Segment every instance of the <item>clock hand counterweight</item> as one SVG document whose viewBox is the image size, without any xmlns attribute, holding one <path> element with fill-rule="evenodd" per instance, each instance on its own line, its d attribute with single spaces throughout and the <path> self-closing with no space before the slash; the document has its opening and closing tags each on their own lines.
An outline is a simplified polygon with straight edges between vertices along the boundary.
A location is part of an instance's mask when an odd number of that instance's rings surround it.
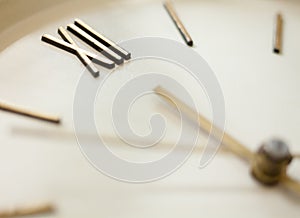
<svg viewBox="0 0 300 218">
<path fill-rule="evenodd" d="M 17 106 L 1 102 L 0 103 L 0 110 L 6 111 L 21 115 L 37 119 L 45 121 L 52 123 L 59 124 L 61 121 L 59 117 L 54 116 L 37 112 L 33 111 Z"/>
</svg>

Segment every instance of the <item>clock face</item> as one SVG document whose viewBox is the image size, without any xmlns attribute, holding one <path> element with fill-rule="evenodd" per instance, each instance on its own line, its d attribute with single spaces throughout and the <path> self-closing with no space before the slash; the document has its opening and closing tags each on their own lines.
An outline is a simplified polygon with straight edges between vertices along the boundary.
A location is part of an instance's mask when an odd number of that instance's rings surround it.
<svg viewBox="0 0 300 218">
<path fill-rule="evenodd" d="M 46 33 L 57 36 L 57 28 L 73 22 L 75 18 L 80 18 L 100 32 L 119 43 L 142 37 L 159 37 L 184 42 L 160 1 L 153 0 L 79 1 L 32 1 L 0 1 L 0 18 L 2 23 L 0 52 L 0 100 L 14 104 L 60 116 L 62 120 L 62 125 L 54 125 L 0 111 L 1 128 L 0 159 L 0 209 L 31 202 L 52 201 L 58 209 L 57 213 L 44 216 L 51 217 L 80 217 L 88 215 L 92 217 L 200 217 L 230 217 L 234 216 L 255 217 L 299 217 L 299 198 L 279 188 L 266 188 L 257 183 L 250 175 L 248 165 L 232 154 L 220 151 L 206 167 L 199 169 L 201 149 L 196 149 L 186 162 L 169 176 L 154 182 L 135 185 L 121 182 L 106 176 L 93 168 L 78 145 L 73 122 L 74 102 L 79 82 L 83 75 L 88 73 L 77 57 L 41 42 L 40 37 Z M 299 53 L 300 49 L 300 1 L 235 1 L 231 0 L 207 1 L 191 1 L 174 1 L 176 10 L 194 41 L 193 49 L 208 63 L 215 75 L 224 95 L 226 117 L 226 130 L 254 151 L 269 137 L 280 137 L 287 141 L 292 152 L 300 153 L 300 139 L 298 134 L 300 101 L 299 87 L 300 75 Z M 105 136 L 114 137 L 114 128 L 110 112 L 113 98 L 122 86 L 132 78 L 147 72 L 170 75 L 182 84 L 193 96 L 197 103 L 197 109 L 207 117 L 212 119 L 212 109 L 206 92 L 197 86 L 182 67 L 162 60 L 150 58 L 130 61 L 115 69 L 103 87 L 103 95 L 98 94 L 95 103 L 95 121 L 98 132 Z M 179 114 L 162 109 L 158 97 L 145 95 L 134 103 L 128 114 L 131 126 L 138 135 L 146 135 L 150 132 L 149 119 L 154 113 L 163 113 L 167 122 L 163 143 L 175 141 L 180 131 Z M 108 143 L 111 151 L 121 158 L 137 162 L 146 162 L 160 159 L 171 150 L 172 146 L 159 145 L 149 151 L 128 146 L 123 141 L 114 139 L 114 143 Z M 275 16 L 278 11 L 282 13 L 284 21 L 282 55 L 273 54 L 272 40 Z M 300 161 L 294 160 L 288 172 L 299 180 Z M 101 81 L 110 72 L 100 67 L 100 77 L 94 80 Z M 96 52 L 85 44 L 72 35 L 81 48 Z M 202 135 L 198 140 L 199 148 L 207 143 L 207 137 Z M 80 134 L 93 138 L 88 131 Z"/>
</svg>

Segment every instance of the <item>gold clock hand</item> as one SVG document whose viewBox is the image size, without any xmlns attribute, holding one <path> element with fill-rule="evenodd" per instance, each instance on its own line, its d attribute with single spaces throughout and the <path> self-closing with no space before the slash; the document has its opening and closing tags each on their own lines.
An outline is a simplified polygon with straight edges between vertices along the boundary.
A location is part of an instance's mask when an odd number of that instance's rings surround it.
<svg viewBox="0 0 300 218">
<path fill-rule="evenodd" d="M 290 190 L 298 193 L 299 195 L 300 193 L 300 182 L 286 174 L 285 174 L 281 177 L 280 181 L 282 184 L 284 186 Z M 294 158 L 300 158 L 300 154 L 295 154 L 291 156 Z"/>
<path fill-rule="evenodd" d="M 283 141 L 276 139 L 271 140 L 263 144 L 256 153 L 252 153 L 248 148 L 239 142 L 231 136 L 225 132 L 224 133 L 222 143 L 232 152 L 237 155 L 247 160 L 252 164 L 251 168 L 252 174 L 256 180 L 265 185 L 275 185 L 280 183 L 299 193 L 300 184 L 295 180 L 287 176 L 286 175 L 286 170 L 291 161 L 293 157 L 290 153 L 287 145 Z M 153 90 L 158 94 L 160 94 L 167 103 L 174 107 L 178 106 L 183 113 L 188 117 L 195 120 L 195 114 L 198 119 L 201 127 L 204 130 L 208 133 L 212 132 L 213 136 L 220 138 L 222 137 L 222 131 L 209 122 L 210 121 L 200 114 L 199 114 L 171 93 L 161 87 L 157 87 Z M 213 127 L 217 131 L 211 131 Z"/>
<path fill-rule="evenodd" d="M 294 179 L 287 175 L 286 175 L 282 177 L 280 181 L 282 184 L 284 186 L 290 190 L 298 193 L 299 195 L 300 193 L 300 182 L 295 180 L 296 179 Z"/>
<path fill-rule="evenodd" d="M 45 114 L 37 112 L 32 111 L 27 109 L 12 105 L 2 102 L 0 102 L 0 110 L 11 112 L 17 114 L 22 115 L 33 118 L 49 122 L 57 124 L 61 123 L 60 122 L 60 118 L 55 116 Z"/>
<path fill-rule="evenodd" d="M 214 134 L 214 137 L 221 139 L 222 137 L 222 142 L 230 151 L 244 159 L 251 161 L 253 157 L 253 153 L 245 146 L 235 139 L 230 135 L 228 133 L 224 132 L 217 127 L 215 126 L 207 119 L 202 115 L 197 113 L 191 108 L 175 96 L 166 90 L 161 87 L 157 87 L 153 90 L 157 93 L 160 94 L 167 103 L 174 107 L 179 106 L 180 108 L 187 117 L 191 119 L 198 117 L 199 123 L 201 127 L 205 132 Z M 210 130 L 214 129 L 214 131 Z M 174 103 L 175 101 L 176 105 Z"/>
<path fill-rule="evenodd" d="M 300 154 L 294 154 L 293 157 L 296 158 L 300 158 Z"/>
</svg>

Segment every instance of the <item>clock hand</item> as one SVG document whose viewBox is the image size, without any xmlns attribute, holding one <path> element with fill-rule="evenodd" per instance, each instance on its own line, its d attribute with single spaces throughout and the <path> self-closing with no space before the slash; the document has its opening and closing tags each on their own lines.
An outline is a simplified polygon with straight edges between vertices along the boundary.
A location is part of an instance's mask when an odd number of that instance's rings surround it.
<svg viewBox="0 0 300 218">
<path fill-rule="evenodd" d="M 299 195 L 300 193 L 300 185 L 299 181 L 297 181 L 289 176 L 288 175 L 284 175 L 281 179 L 280 181 L 282 184 L 284 186 L 290 190 L 298 193 Z"/>
<path fill-rule="evenodd" d="M 78 50 L 80 52 L 81 52 L 87 55 L 93 62 L 109 69 L 111 69 L 115 67 L 115 65 L 113 61 L 106 59 L 108 58 L 101 57 L 93 53 L 77 47 L 71 44 L 47 34 L 44 34 L 41 39 L 43 41 L 52 45 L 56 47 L 64 50 L 68 52 L 76 55 Z"/>
<path fill-rule="evenodd" d="M 46 136 L 50 140 L 57 140 L 61 142 L 63 140 L 73 140 L 77 137 L 81 137 L 86 139 L 98 141 L 100 136 L 96 134 L 86 133 L 80 132 L 82 133 L 75 133 L 70 130 L 65 130 L 61 129 L 61 130 L 54 129 L 48 130 L 44 128 L 42 129 L 35 128 L 31 128 L 27 126 L 22 127 L 16 126 L 11 129 L 12 133 L 16 134 L 20 137 L 21 136 L 31 137 L 44 139 Z M 175 146 L 179 146 L 180 150 L 184 151 L 191 148 L 183 143 L 179 144 L 175 141 L 167 141 L 161 141 L 152 146 L 154 149 L 165 150 L 171 149 Z M 106 146 L 111 146 L 124 147 L 124 141 L 121 141 L 121 139 L 115 135 L 111 135 L 105 134 L 106 135 L 101 135 L 101 139 L 108 145 Z M 205 147 L 198 140 L 194 152 L 201 152 Z M 228 150 L 220 149 L 219 153 L 220 152 L 228 153 Z M 151 141 L 143 141 L 143 144 L 151 144 Z M 137 144 L 141 141 L 138 140 L 134 142 Z M 132 138 L 130 141 L 134 141 Z M 129 146 L 131 145 L 125 144 Z"/>
<path fill-rule="evenodd" d="M 45 121 L 58 124 L 60 123 L 60 118 L 59 118 L 55 116 L 44 114 L 37 112 L 31 111 L 27 109 L 12 105 L 6 103 L 0 102 L 0 110 L 11 112 L 13 113 L 22 115 L 33 118 Z"/>
<path fill-rule="evenodd" d="M 300 154 L 294 154 L 293 157 L 296 158 L 300 158 Z"/>
<path fill-rule="evenodd" d="M 21 216 L 36 215 L 41 214 L 50 213 L 54 212 L 54 209 L 53 205 L 49 204 L 34 205 L 34 206 L 23 207 L 15 208 L 11 210 L 4 211 L 0 211 L 0 218 L 7 218 Z"/>
<path fill-rule="evenodd" d="M 196 117 L 198 117 L 199 123 L 202 129 L 209 134 L 211 131 L 213 135 L 214 133 L 214 137 L 219 138 L 221 139 L 223 136 L 222 142 L 228 149 L 240 157 L 249 161 L 253 158 L 253 153 L 245 146 L 239 142 L 230 135 L 225 132 L 223 134 L 223 131 L 213 125 L 210 121 L 200 114 L 196 114 L 196 112 L 191 108 L 172 94 L 166 90 L 161 87 L 157 87 L 153 90 L 157 93 L 160 94 L 167 103 L 174 107 L 179 106 L 183 113 L 187 115 L 188 118 L 192 119 Z M 176 104 L 176 105 L 172 102 L 173 100 Z M 210 130 L 214 129 L 214 131 Z M 165 97 L 167 96 L 168 98 Z M 172 101 L 169 100 L 171 99 Z"/>
<path fill-rule="evenodd" d="M 240 143 L 231 136 L 225 132 L 223 137 L 222 144 L 226 145 L 229 150 L 235 154 L 248 160 L 252 165 L 252 174 L 256 180 L 265 185 L 275 185 L 280 183 L 299 193 L 300 183 L 286 175 L 286 171 L 288 166 L 294 157 L 290 154 L 288 146 L 283 142 L 279 140 L 275 139 L 269 141 L 262 145 L 256 153 L 252 153 L 247 147 Z M 214 135 L 219 138 L 222 136 L 222 131 L 215 127 L 202 115 L 198 114 L 191 108 L 179 99 L 169 92 L 161 87 L 157 87 L 153 90 L 158 94 L 160 94 L 167 103 L 174 107 L 178 106 L 181 110 L 184 113 L 190 118 L 194 118 L 196 113 L 202 129 L 203 129 L 208 133 L 210 133 L 212 128 L 216 128 L 217 131 L 212 131 Z"/>
<path fill-rule="evenodd" d="M 77 49 L 76 52 L 77 57 L 78 57 L 83 64 L 83 65 L 87 67 L 87 68 L 91 73 L 94 77 L 98 77 L 99 75 L 99 71 L 94 65 L 90 59 L 89 59 L 85 53 Z M 69 43 L 78 48 L 80 48 L 79 47 L 71 37 L 66 31 L 63 27 L 59 27 L 58 31 L 59 35 L 63 38 L 63 40 Z"/>
</svg>

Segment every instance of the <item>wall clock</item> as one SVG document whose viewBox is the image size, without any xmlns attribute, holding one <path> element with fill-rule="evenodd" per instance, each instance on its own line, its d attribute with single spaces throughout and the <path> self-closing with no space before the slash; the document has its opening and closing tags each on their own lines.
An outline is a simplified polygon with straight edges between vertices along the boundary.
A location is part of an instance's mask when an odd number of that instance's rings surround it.
<svg viewBox="0 0 300 218">
<path fill-rule="evenodd" d="M 283 189 L 263 187 L 249 175 L 249 166 L 231 154 L 220 151 L 204 169 L 198 169 L 201 153 L 195 150 L 187 162 L 170 176 L 152 183 L 134 185 L 114 180 L 100 173 L 89 164 L 77 144 L 73 123 L 73 101 L 77 85 L 81 75 L 86 72 L 84 66 L 73 56 L 40 41 L 41 36 L 46 33 L 60 37 L 56 34 L 58 26 L 66 26 L 76 18 L 80 18 L 115 41 L 120 42 L 133 38 L 149 36 L 167 38 L 184 43 L 160 1 L 155 0 L 73 1 L 67 0 L 43 1 L 31 0 L 25 1 L 17 0 L 5 1 L 1 0 L 0 5 L 0 38 L 0 82 L 1 100 L 56 115 L 62 118 L 62 125 L 55 125 L 0 111 L 1 128 L 0 159 L 0 209 L 31 202 L 50 201 L 55 204 L 56 212 L 45 215 L 45 217 L 78 217 L 86 216 L 95 217 L 200 217 L 230 217 L 234 216 L 253 217 L 299 217 L 299 197 Z M 299 45 L 300 3 L 297 1 L 261 1 L 203 0 L 174 1 L 177 12 L 194 40 L 193 49 L 205 59 L 215 74 L 223 91 L 226 111 L 226 130 L 254 151 L 266 140 L 272 137 L 281 137 L 289 144 L 292 153 L 300 153 L 300 139 L 298 135 L 300 99 L 298 84 L 300 80 Z M 169 73 L 170 68 L 179 80 L 184 70 L 158 60 L 145 60 L 126 64 L 115 70 L 107 89 L 107 95 L 98 99 L 96 119 L 100 129 L 107 135 L 112 135 L 111 117 L 104 115 L 110 108 L 103 106 L 111 104 L 111 98 L 123 82 L 146 69 L 154 72 Z M 159 99 L 154 96 L 147 96 L 135 103 L 130 115 L 134 128 L 142 135 L 149 131 L 148 117 L 158 109 Z M 110 148 L 124 158 L 131 158 L 137 161 L 147 161 L 153 158 L 160 158 L 169 148 L 159 148 L 148 153 L 144 151 L 137 152 L 120 142 Z M 273 53 L 272 41 L 275 16 L 278 11 L 282 13 L 284 21 L 283 49 L 281 56 Z M 183 84 L 190 87 L 190 92 L 195 94 L 202 113 L 211 118 L 211 110 L 205 92 L 194 89 L 190 80 L 186 79 Z M 170 114 L 165 114 L 169 120 L 165 141 L 173 141 L 178 131 L 178 121 Z M 288 172 L 300 181 L 300 166 L 298 160 L 294 160 Z M 82 48 L 93 50 L 74 37 Z M 199 143 L 206 141 L 204 136 Z"/>
</svg>

